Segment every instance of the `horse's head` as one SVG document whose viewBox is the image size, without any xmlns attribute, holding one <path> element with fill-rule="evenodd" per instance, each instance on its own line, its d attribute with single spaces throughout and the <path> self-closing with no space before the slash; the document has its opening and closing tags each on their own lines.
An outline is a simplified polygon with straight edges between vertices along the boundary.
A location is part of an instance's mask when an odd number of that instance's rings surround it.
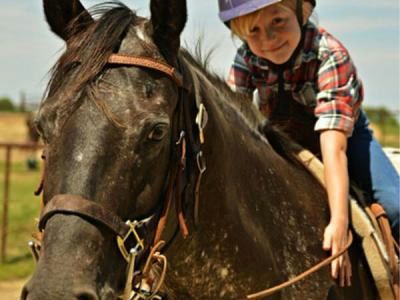
<svg viewBox="0 0 400 300">
<path fill-rule="evenodd" d="M 119 4 L 105 10 L 100 18 L 93 18 L 78 0 L 43 0 L 46 18 L 52 31 L 66 41 L 66 50 L 54 68 L 47 95 L 40 108 L 37 126 L 47 145 L 45 153 L 46 170 L 44 182 L 44 210 L 40 224 L 45 229 L 38 266 L 32 278 L 24 289 L 21 299 L 115 299 L 124 283 L 126 263 L 115 242 L 118 225 L 113 217 L 117 216 L 122 220 L 147 218 L 160 210 L 160 196 L 164 193 L 170 168 L 172 137 L 176 130 L 174 116 L 179 97 L 179 78 L 169 66 L 176 67 L 180 36 L 186 21 L 186 1 L 151 0 L 151 19 L 140 18 L 127 8 Z M 124 56 L 149 58 L 161 64 L 144 59 L 124 61 Z"/>
</svg>

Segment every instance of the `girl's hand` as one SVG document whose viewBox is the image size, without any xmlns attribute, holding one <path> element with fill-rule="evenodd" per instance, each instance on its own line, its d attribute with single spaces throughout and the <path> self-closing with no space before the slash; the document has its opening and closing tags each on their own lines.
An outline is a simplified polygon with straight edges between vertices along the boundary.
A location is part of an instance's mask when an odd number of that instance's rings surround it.
<svg viewBox="0 0 400 300">
<path fill-rule="evenodd" d="M 332 220 L 326 228 L 325 228 L 323 244 L 323 250 L 331 250 L 331 254 L 334 255 L 344 248 L 348 241 L 348 226 L 342 223 L 345 222 L 332 222 Z M 343 255 L 334 260 L 331 265 L 331 271 L 332 277 L 339 280 L 339 285 L 342 287 L 351 285 L 351 281 L 352 271 L 351 263 L 347 250 Z"/>
</svg>

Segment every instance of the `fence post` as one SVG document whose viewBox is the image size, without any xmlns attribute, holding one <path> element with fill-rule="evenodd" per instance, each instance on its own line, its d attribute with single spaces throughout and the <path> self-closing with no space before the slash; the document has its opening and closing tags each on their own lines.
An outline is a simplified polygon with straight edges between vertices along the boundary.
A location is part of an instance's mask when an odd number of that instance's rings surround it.
<svg viewBox="0 0 400 300">
<path fill-rule="evenodd" d="M 6 148 L 5 172 L 4 183 L 4 196 L 2 220 L 1 233 L 1 249 L 0 258 L 2 263 L 4 263 L 6 259 L 6 248 L 8 229 L 8 215 L 9 193 L 10 172 L 11 154 L 11 145 L 7 145 Z"/>
</svg>

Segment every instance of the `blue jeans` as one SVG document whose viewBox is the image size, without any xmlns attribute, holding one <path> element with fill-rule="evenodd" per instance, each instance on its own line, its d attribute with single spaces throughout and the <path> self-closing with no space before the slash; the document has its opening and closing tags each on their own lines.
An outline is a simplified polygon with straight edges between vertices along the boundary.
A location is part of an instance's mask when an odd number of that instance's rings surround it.
<svg viewBox="0 0 400 300">
<path fill-rule="evenodd" d="M 368 127 L 369 122 L 364 112 L 362 110 L 360 116 L 357 121 L 352 135 L 348 140 L 348 147 L 347 151 L 348 161 L 348 168 L 350 180 L 363 190 L 367 204 L 375 201 L 382 205 L 388 216 L 392 229 L 393 234 L 397 240 L 399 237 L 399 214 L 400 210 L 399 206 L 400 196 L 400 180 L 399 175 L 394 167 L 382 149 L 381 145 L 372 137 L 372 132 Z"/>
</svg>

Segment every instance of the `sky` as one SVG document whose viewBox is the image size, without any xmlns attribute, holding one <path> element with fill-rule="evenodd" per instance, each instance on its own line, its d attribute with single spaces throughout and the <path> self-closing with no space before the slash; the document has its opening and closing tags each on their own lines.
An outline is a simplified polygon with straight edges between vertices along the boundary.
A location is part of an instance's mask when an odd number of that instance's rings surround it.
<svg viewBox="0 0 400 300">
<path fill-rule="evenodd" d="M 400 83 L 399 0 L 368 1 L 362 0 L 317 0 L 317 9 L 312 19 L 340 40 L 349 51 L 364 84 L 365 92 L 365 106 L 384 106 L 397 112 L 400 108 Z M 50 31 L 43 15 L 41 0 L 3 0 L 0 12 L 0 97 L 7 96 L 18 102 L 23 92 L 29 101 L 39 101 L 47 83 L 49 70 L 62 52 L 64 43 Z M 188 22 L 183 34 L 183 44 L 190 48 L 200 35 L 204 37 L 204 50 L 215 48 L 211 61 L 211 68 L 222 76 L 226 76 L 240 42 L 231 38 L 230 33 L 218 18 L 218 7 L 217 0 L 188 0 Z M 121 0 L 127 5 L 136 10 L 139 15 L 149 16 L 149 1 L 141 0 Z M 103 1 L 93 0 L 81 0 L 86 8 Z"/>
</svg>

